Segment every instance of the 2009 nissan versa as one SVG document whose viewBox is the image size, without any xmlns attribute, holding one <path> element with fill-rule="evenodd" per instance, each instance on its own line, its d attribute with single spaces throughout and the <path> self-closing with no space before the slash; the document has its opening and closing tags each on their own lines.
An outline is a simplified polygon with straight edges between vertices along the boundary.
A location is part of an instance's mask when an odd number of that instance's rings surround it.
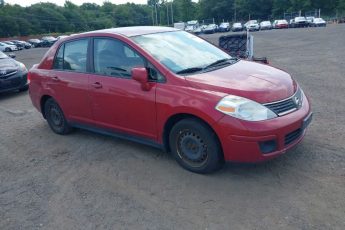
<svg viewBox="0 0 345 230">
<path fill-rule="evenodd" d="M 234 58 L 218 48 L 200 38 L 186 32 L 164 27 L 128 27 L 88 32 L 57 41 L 46 54 L 40 63 L 34 66 L 29 72 L 30 85 L 29 90 L 33 105 L 41 112 L 53 131 L 58 134 L 66 134 L 76 127 L 126 138 L 161 148 L 171 153 L 183 168 L 198 173 L 208 173 L 219 169 L 225 161 L 246 162 L 259 162 L 271 159 L 285 152 L 300 142 L 304 136 L 312 115 L 309 102 L 302 89 L 289 74 L 270 66 Z"/>
</svg>

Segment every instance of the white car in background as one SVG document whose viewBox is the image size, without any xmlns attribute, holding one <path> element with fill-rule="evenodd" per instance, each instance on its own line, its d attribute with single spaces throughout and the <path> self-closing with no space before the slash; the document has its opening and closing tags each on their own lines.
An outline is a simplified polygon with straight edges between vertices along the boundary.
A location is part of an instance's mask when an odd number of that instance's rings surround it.
<svg viewBox="0 0 345 230">
<path fill-rule="evenodd" d="M 324 19 L 320 18 L 314 18 L 311 24 L 312 27 L 326 27 L 326 21 Z"/>
<path fill-rule="evenodd" d="M 13 51 L 17 51 L 18 49 L 16 45 L 11 45 L 1 42 L 0 43 L 0 51 L 9 52 Z"/>
<path fill-rule="evenodd" d="M 312 23 L 315 18 L 316 17 L 310 16 L 308 17 L 306 17 L 307 23 L 308 21 L 308 23 L 310 27 Z"/>
<path fill-rule="evenodd" d="M 254 31 L 259 31 L 260 29 L 260 25 L 259 25 L 257 20 L 252 20 L 248 21 L 248 22 L 244 24 L 244 27 L 247 29 L 245 30 Z"/>
<path fill-rule="evenodd" d="M 272 29 L 272 25 L 270 21 L 264 21 L 260 23 L 260 30 L 271 30 Z"/>
<path fill-rule="evenodd" d="M 231 29 L 233 32 L 242 31 L 243 31 L 244 28 L 242 24 L 243 23 L 237 22 L 233 24 Z"/>
<path fill-rule="evenodd" d="M 59 40 L 70 36 L 66 35 L 61 35 L 59 36 L 55 39 Z"/>
<path fill-rule="evenodd" d="M 228 22 L 224 22 L 220 24 L 218 28 L 219 32 L 226 32 L 230 31 L 230 23 Z"/>
</svg>

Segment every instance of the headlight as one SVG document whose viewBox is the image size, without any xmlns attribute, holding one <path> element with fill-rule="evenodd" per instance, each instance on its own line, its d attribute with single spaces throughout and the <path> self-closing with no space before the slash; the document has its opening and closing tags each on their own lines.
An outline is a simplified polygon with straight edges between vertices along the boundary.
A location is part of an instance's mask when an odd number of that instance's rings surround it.
<svg viewBox="0 0 345 230">
<path fill-rule="evenodd" d="M 22 63 L 21 62 L 17 62 L 21 71 L 26 72 L 27 70 L 26 66 Z"/>
<path fill-rule="evenodd" d="M 231 95 L 229 95 L 220 100 L 220 101 L 215 108 L 219 111 L 223 113 L 243 120 L 250 121 L 259 121 L 271 119 L 277 117 L 276 114 L 266 107 L 254 101 L 242 97 Z"/>
</svg>

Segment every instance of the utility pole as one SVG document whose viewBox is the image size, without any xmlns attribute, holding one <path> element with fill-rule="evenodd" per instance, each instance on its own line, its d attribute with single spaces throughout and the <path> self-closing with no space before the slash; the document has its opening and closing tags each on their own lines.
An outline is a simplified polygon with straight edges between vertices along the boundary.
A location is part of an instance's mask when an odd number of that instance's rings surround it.
<svg viewBox="0 0 345 230">
<path fill-rule="evenodd" d="M 173 0 L 171 2 L 171 16 L 172 20 L 171 18 L 172 25 L 174 25 L 174 17 L 173 4 Z"/>
<path fill-rule="evenodd" d="M 169 13 L 168 2 L 166 2 L 167 16 L 167 24 L 169 27 Z"/>
<path fill-rule="evenodd" d="M 158 21 L 157 8 L 157 3 L 155 3 L 155 13 L 156 25 L 158 25 Z"/>
<path fill-rule="evenodd" d="M 152 25 L 154 26 L 155 25 L 154 16 L 154 7 L 152 5 Z"/>
<path fill-rule="evenodd" d="M 321 14 L 321 9 L 319 7 L 319 19 L 321 16 L 320 17 Z"/>
<path fill-rule="evenodd" d="M 237 19 L 236 21 L 237 13 L 236 0 L 235 2 L 234 0 L 234 20 L 236 23 Z"/>
</svg>

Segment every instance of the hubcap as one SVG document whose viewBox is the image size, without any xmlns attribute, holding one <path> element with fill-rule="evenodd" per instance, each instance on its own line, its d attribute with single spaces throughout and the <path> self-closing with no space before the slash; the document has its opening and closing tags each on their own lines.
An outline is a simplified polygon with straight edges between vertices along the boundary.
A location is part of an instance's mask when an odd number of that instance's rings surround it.
<svg viewBox="0 0 345 230">
<path fill-rule="evenodd" d="M 207 145 L 201 137 L 196 133 L 190 130 L 185 130 L 180 132 L 178 137 L 177 140 L 177 149 L 179 157 L 184 161 L 193 167 L 199 167 L 205 164 L 207 160 L 208 155 L 207 154 Z"/>
<path fill-rule="evenodd" d="M 50 108 L 49 112 L 50 116 L 50 118 L 54 126 L 61 126 L 63 122 L 63 118 L 61 113 L 59 109 L 54 105 L 53 104 Z"/>
</svg>

